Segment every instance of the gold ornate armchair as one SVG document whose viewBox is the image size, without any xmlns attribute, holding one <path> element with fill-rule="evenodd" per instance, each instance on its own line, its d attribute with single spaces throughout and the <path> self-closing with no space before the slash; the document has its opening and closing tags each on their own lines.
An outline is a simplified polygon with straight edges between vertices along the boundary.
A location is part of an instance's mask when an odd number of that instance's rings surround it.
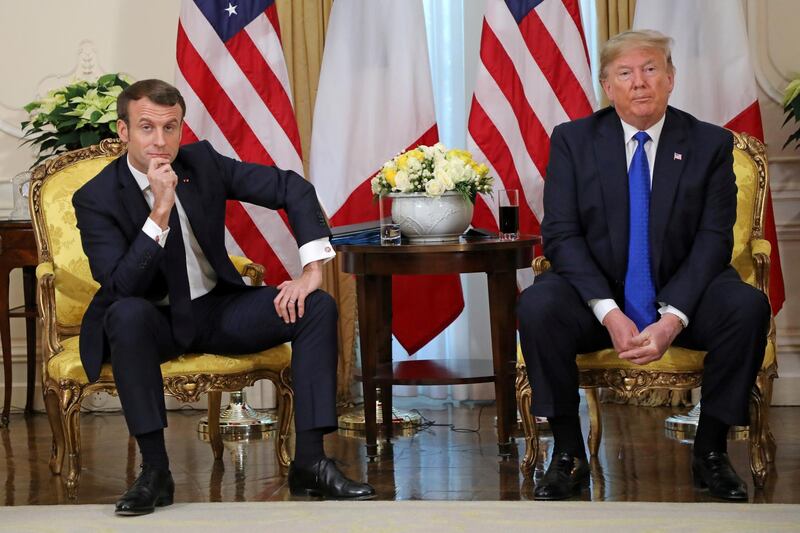
<svg viewBox="0 0 800 533">
<path fill-rule="evenodd" d="M 87 257 L 83 253 L 71 200 L 74 192 L 125 150 L 121 141 L 108 139 L 94 146 L 66 153 L 39 166 L 34 170 L 30 192 L 30 204 L 40 263 L 37 268 L 39 314 L 43 322 L 43 354 L 42 377 L 45 405 L 53 433 L 53 442 L 50 467 L 54 474 L 60 474 L 65 457 L 68 471 L 65 481 L 69 494 L 74 495 L 80 475 L 80 408 L 82 400 L 93 393 L 101 391 L 117 394 L 110 364 L 104 364 L 99 381 L 89 383 L 80 361 L 78 349 L 80 323 L 87 306 L 99 286 L 92 278 Z M 275 448 L 281 472 L 285 473 L 289 463 L 287 444 L 294 404 L 290 373 L 291 350 L 288 343 L 262 352 L 234 357 L 211 354 L 187 354 L 162 365 L 165 393 L 185 402 L 196 402 L 203 393 L 208 393 L 208 431 L 215 459 L 221 459 L 223 448 L 219 428 L 221 393 L 237 391 L 263 378 L 273 381 L 278 392 L 278 432 Z M 243 276 L 248 276 L 253 284 L 262 284 L 264 268 L 241 257 L 233 257 L 234 263 Z"/>
<path fill-rule="evenodd" d="M 640 366 L 619 359 L 613 348 L 581 355 L 577 359 L 580 387 L 585 389 L 590 418 L 588 444 L 591 456 L 597 456 L 602 432 L 602 424 L 596 388 L 607 387 L 628 399 L 653 389 L 671 389 L 688 390 L 699 386 L 701 381 L 704 353 L 672 346 L 659 361 Z M 745 281 L 767 293 L 771 244 L 763 238 L 764 207 L 768 183 L 768 172 L 765 147 L 759 140 L 747 134 L 734 133 L 734 170 L 738 187 L 737 204 L 737 218 L 734 229 L 734 246 L 731 263 Z M 767 473 L 767 463 L 774 461 L 775 441 L 769 429 L 768 417 L 772 394 L 772 381 L 777 375 L 777 370 L 774 320 L 771 324 L 764 360 L 751 395 L 751 421 L 749 433 L 750 466 L 755 485 L 763 488 Z M 516 380 L 516 393 L 526 444 L 526 451 L 520 467 L 524 475 L 529 475 L 536 461 L 539 445 L 536 425 L 530 411 L 532 394 L 522 354 L 519 350 Z M 532 266 L 536 275 L 545 271 L 551 266 L 545 257 L 540 256 L 535 259 Z"/>
</svg>

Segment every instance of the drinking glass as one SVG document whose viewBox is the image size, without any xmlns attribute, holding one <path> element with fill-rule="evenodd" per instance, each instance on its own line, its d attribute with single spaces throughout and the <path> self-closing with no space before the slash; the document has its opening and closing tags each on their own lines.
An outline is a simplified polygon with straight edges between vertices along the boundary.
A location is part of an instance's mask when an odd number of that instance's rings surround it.
<svg viewBox="0 0 800 533">
<path fill-rule="evenodd" d="M 517 189 L 501 189 L 497 191 L 498 196 L 499 216 L 499 238 L 505 240 L 513 240 L 519 238 L 519 194 Z"/>
<path fill-rule="evenodd" d="M 401 233 L 399 225 L 393 221 L 391 213 L 391 205 L 392 201 L 391 197 L 384 195 L 380 195 L 378 200 L 379 206 L 380 236 L 380 241 L 381 245 L 386 246 L 401 245 Z"/>
</svg>

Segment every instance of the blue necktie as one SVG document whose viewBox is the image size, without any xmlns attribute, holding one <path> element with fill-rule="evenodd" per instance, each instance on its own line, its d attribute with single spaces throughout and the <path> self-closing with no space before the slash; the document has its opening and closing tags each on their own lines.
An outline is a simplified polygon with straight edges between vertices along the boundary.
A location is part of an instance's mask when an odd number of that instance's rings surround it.
<svg viewBox="0 0 800 533">
<path fill-rule="evenodd" d="M 638 143 L 629 168 L 629 229 L 628 262 L 625 280 L 625 313 L 636 325 L 640 331 L 656 321 L 657 315 L 655 304 L 655 290 L 650 269 L 649 226 L 650 174 L 648 160 L 643 146 L 650 138 L 646 132 L 640 131 L 633 136 Z"/>
</svg>

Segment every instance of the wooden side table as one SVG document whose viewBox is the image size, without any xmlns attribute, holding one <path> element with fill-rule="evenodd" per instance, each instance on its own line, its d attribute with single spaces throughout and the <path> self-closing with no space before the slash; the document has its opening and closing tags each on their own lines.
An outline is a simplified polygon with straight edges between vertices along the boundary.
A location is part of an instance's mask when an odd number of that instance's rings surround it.
<svg viewBox="0 0 800 533">
<path fill-rule="evenodd" d="M 38 262 L 37 251 L 33 229 L 30 221 L 0 221 L 0 340 L 2 344 L 4 379 L 4 401 L 2 415 L 0 415 L 0 427 L 7 427 L 9 420 L 12 380 L 10 325 L 10 317 L 26 317 L 27 364 L 27 392 L 25 412 L 30 413 L 33 407 L 36 351 L 36 316 L 37 318 L 35 269 Z M 15 268 L 23 268 L 24 306 L 9 309 L 9 273 Z"/>
<path fill-rule="evenodd" d="M 494 382 L 496 397 L 498 444 L 501 455 L 511 454 L 511 429 L 516 419 L 516 407 L 514 383 L 516 359 L 516 321 L 515 304 L 517 295 L 516 270 L 530 267 L 536 245 L 541 241 L 538 236 L 522 235 L 518 240 L 504 241 L 493 239 L 465 239 L 452 243 L 390 246 L 370 245 L 340 245 L 336 247 L 342 258 L 342 271 L 356 275 L 364 398 L 365 426 L 367 455 L 371 458 L 377 457 L 376 387 L 381 389 L 382 411 L 386 438 L 391 440 L 392 385 L 431 385 Z M 392 275 L 486 272 L 488 281 L 493 361 L 477 359 L 392 361 L 391 338 L 391 311 Z"/>
</svg>

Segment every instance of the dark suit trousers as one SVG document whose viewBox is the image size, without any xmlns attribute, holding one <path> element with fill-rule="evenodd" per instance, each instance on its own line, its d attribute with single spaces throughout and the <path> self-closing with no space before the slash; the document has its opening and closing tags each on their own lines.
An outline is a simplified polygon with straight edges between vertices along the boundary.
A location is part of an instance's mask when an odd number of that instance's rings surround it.
<svg viewBox="0 0 800 533">
<path fill-rule="evenodd" d="M 762 292 L 741 281 L 735 271 L 728 269 L 713 280 L 703 295 L 694 316 L 689 317 L 689 326 L 677 336 L 674 344 L 681 347 L 708 351 L 704 363 L 702 386 L 703 411 L 729 425 L 747 425 L 749 421 L 749 395 L 763 359 L 769 325 L 770 309 L 768 300 Z M 564 278 L 552 271 L 536 277 L 535 283 L 521 294 L 518 306 L 520 341 L 532 389 L 532 413 L 536 416 L 552 417 L 578 414 L 578 387 L 579 383 L 576 355 L 611 347 L 612 343 L 607 331 L 598 321 L 587 304 Z"/>
<path fill-rule="evenodd" d="M 295 425 L 297 431 L 313 429 L 332 431 L 336 428 L 337 320 L 336 303 L 330 295 L 319 290 L 307 296 L 304 316 L 293 324 L 286 324 L 276 313 L 273 300 L 279 291 L 273 287 L 224 287 L 219 285 L 209 293 L 191 302 L 197 335 L 186 351 L 233 355 L 253 353 L 287 342 L 292 342 L 292 376 L 295 399 Z M 149 300 L 133 297 L 119 300 L 110 306 L 104 318 L 104 328 L 109 340 L 111 363 L 124 414 L 131 434 L 137 435 L 167 427 L 167 422 L 160 364 L 180 355 L 172 336 L 168 306 L 159 307 Z"/>
</svg>

